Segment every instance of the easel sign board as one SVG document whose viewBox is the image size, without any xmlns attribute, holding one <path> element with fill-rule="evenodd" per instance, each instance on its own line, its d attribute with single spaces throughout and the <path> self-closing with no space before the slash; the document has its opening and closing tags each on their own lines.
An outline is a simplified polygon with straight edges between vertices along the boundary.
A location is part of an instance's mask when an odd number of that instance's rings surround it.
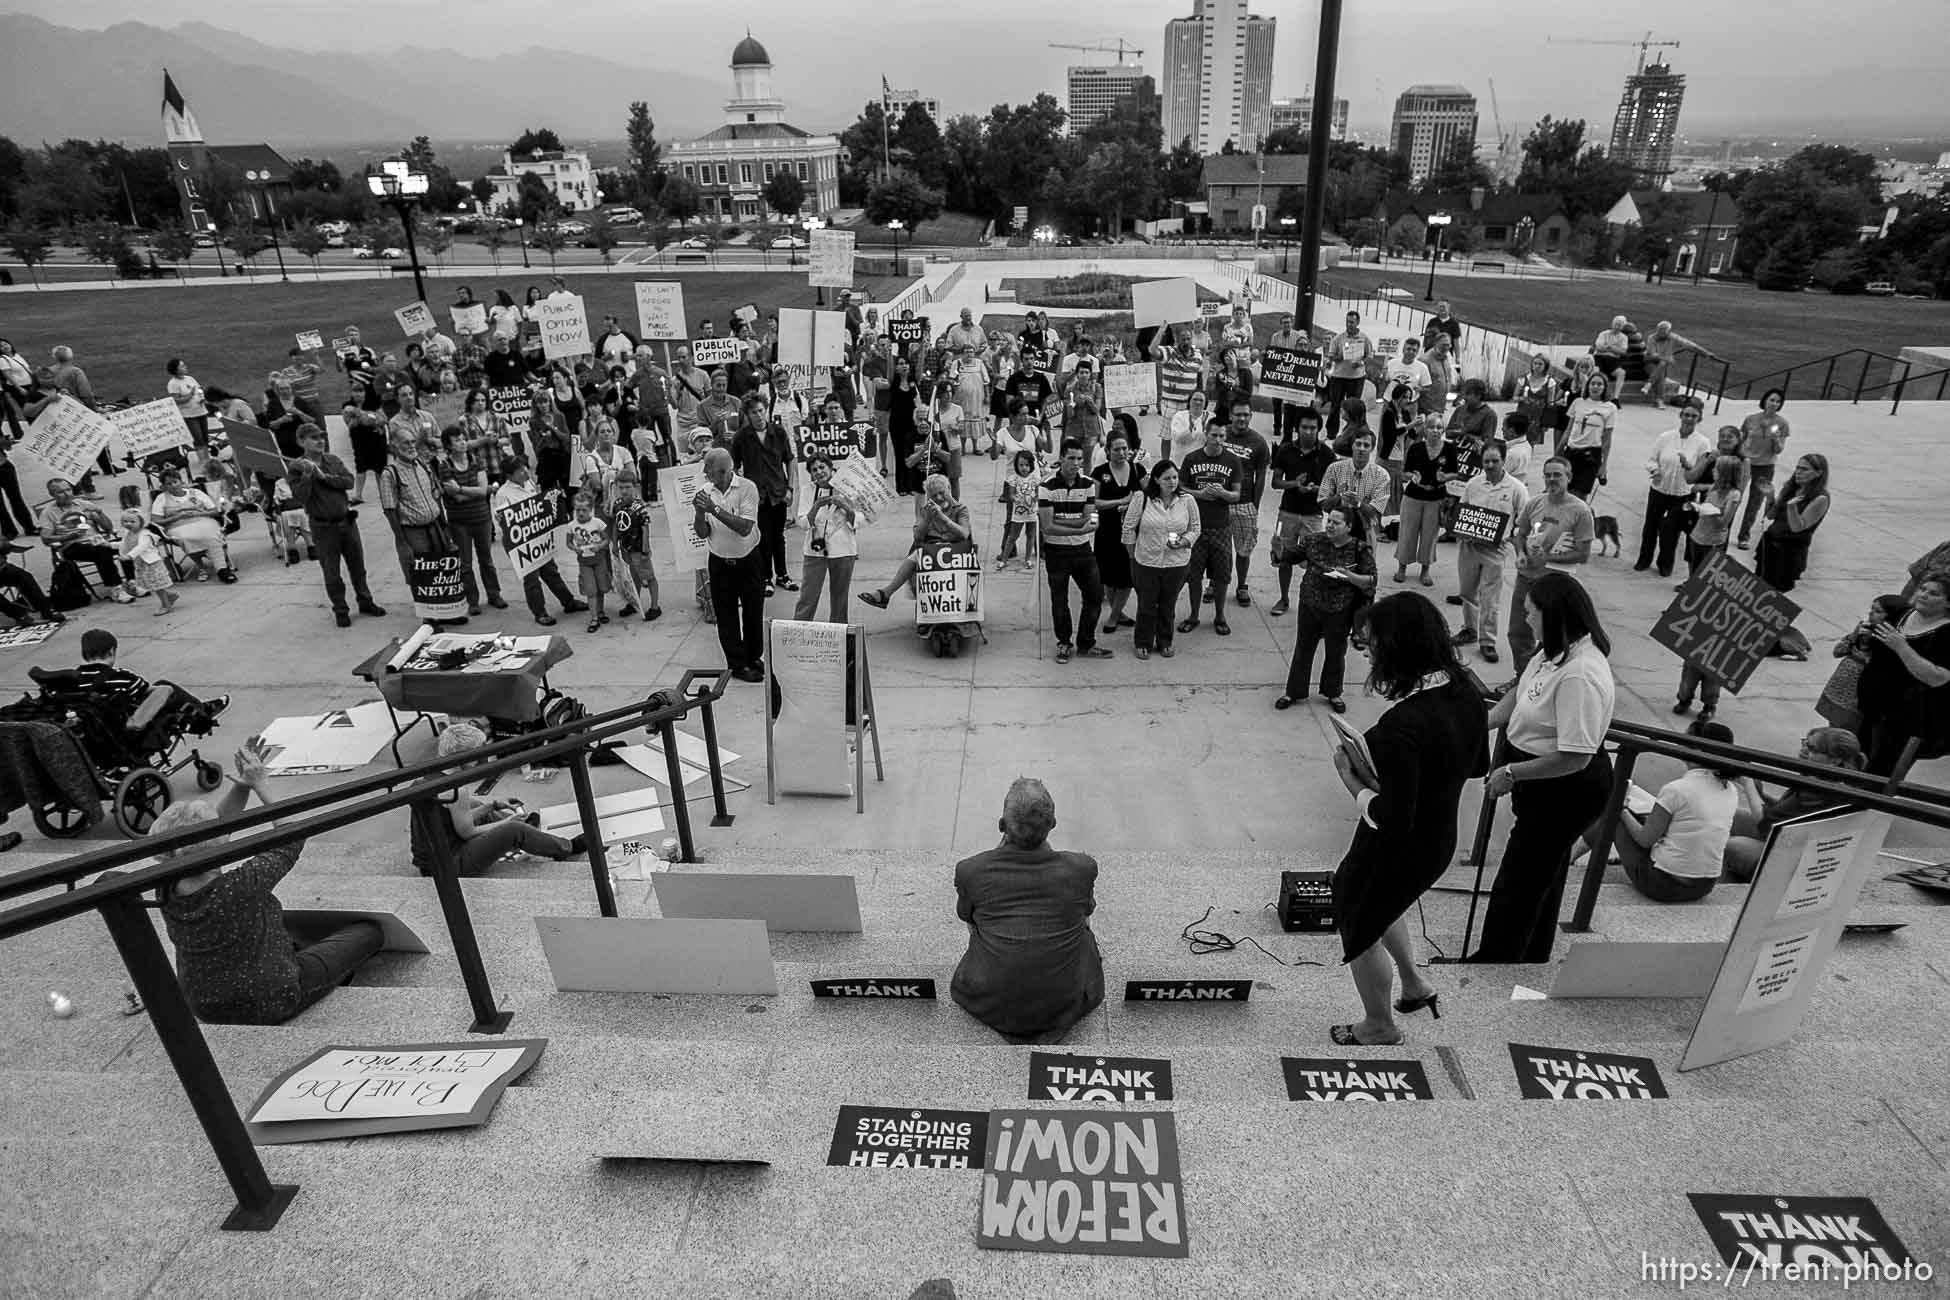
<svg viewBox="0 0 1950 1300">
<path fill-rule="evenodd" d="M 764 923 L 755 920 L 574 917 L 536 917 L 536 922 L 551 974 L 559 991 L 776 995 L 777 985 Z"/>
<path fill-rule="evenodd" d="M 222 429 L 228 438 L 237 468 L 242 472 L 263 474 L 278 480 L 286 476 L 286 464 L 277 446 L 275 437 L 271 432 L 256 425 L 219 416 Z"/>
<path fill-rule="evenodd" d="M 1736 695 L 1799 613 L 1801 607 L 1722 551 L 1713 551 L 1687 581 L 1652 627 L 1651 638 Z"/>
<path fill-rule="evenodd" d="M 248 1114 L 248 1130 L 257 1145 L 336 1139 L 441 1128 L 470 1127 L 484 1123 L 504 1089 L 536 1064 L 548 1039 L 479 1040 L 465 1042 L 325 1047 L 276 1078 L 260 1095 Z"/>
<path fill-rule="evenodd" d="M 768 619 L 766 669 L 772 683 L 772 712 L 768 720 L 768 791 L 846 797 L 854 794 L 847 763 L 847 715 L 849 667 L 857 668 L 848 652 L 854 637 L 850 625 L 826 622 Z"/>
<path fill-rule="evenodd" d="M 1682 1072 L 1772 1048 L 1791 1037 L 1800 1024 L 1869 871 L 1873 868 L 1892 821 L 1887 814 L 1858 811 L 1813 814 L 1774 826 L 1716 976 L 1680 1062 Z"/>
<path fill-rule="evenodd" d="M 674 872 L 659 872 L 654 890 L 665 918 L 733 918 L 762 921 L 769 931 L 859 933 L 863 930 L 854 876 L 847 875 L 740 874 Z"/>
<path fill-rule="evenodd" d="M 1593 998 L 1703 998 L 1711 988 L 1725 951 L 1725 943 L 1709 941 L 1586 942 L 1571 943 L 1549 991 L 1550 999 Z"/>
<path fill-rule="evenodd" d="M 1133 325 L 1137 328 L 1194 320 L 1198 316 L 1196 280 L 1188 277 L 1134 282 L 1131 287 Z"/>
<path fill-rule="evenodd" d="M 287 909 L 283 911 L 286 918 L 304 921 L 313 926 L 328 925 L 343 926 L 362 921 L 378 923 L 383 933 L 382 950 L 412 954 L 425 954 L 430 951 L 425 942 L 397 915 L 386 912 L 331 909 Z"/>
<path fill-rule="evenodd" d="M 1170 1112 L 1137 1112 L 1003 1109 L 990 1112 L 978 1225 L 978 1247 L 989 1249 L 1185 1259 L 1189 1252 L 1174 1115 Z M 1077 1207 L 1104 1207 L 1104 1213 L 1078 1214 Z"/>
</svg>

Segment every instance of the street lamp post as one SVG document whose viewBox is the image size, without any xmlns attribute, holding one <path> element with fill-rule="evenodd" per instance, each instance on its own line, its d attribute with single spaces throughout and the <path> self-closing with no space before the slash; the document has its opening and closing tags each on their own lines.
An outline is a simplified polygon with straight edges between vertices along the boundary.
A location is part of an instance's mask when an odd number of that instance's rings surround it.
<svg viewBox="0 0 1950 1300">
<path fill-rule="evenodd" d="M 901 233 L 905 228 L 905 222 L 895 217 L 886 223 L 886 228 L 894 232 L 895 239 L 894 274 L 898 276 L 900 272 L 900 241 Z"/>
<path fill-rule="evenodd" d="M 524 269 L 531 269 L 529 259 L 524 219 L 517 217 L 515 221 L 517 231 L 518 243 L 521 249 Z"/>
<path fill-rule="evenodd" d="M 425 198 L 430 183 L 425 173 L 413 172 L 406 160 L 392 159 L 380 163 L 380 170 L 367 176 L 370 192 L 395 208 L 404 229 L 408 255 L 414 278 L 416 298 L 424 302 L 426 298 L 421 265 L 418 260 L 410 205 Z"/>
<path fill-rule="evenodd" d="M 1436 230 L 1436 243 L 1431 256 L 1427 288 L 1424 301 L 1433 301 L 1433 292 L 1436 262 L 1440 260 L 1446 228 L 1452 221 L 1451 216 L 1445 211 L 1431 214 L 1426 224 Z"/>
<path fill-rule="evenodd" d="M 252 169 L 245 172 L 245 180 L 264 197 L 265 218 L 280 270 L 281 281 L 288 283 L 289 279 L 278 236 L 269 187 L 271 173 L 267 170 Z M 255 217 L 255 204 L 253 204 L 253 214 Z"/>
<path fill-rule="evenodd" d="M 1293 227 L 1297 224 L 1295 218 L 1291 216 L 1284 216 L 1279 219 L 1282 230 L 1282 274 L 1288 273 L 1290 268 L 1290 253 Z"/>
</svg>

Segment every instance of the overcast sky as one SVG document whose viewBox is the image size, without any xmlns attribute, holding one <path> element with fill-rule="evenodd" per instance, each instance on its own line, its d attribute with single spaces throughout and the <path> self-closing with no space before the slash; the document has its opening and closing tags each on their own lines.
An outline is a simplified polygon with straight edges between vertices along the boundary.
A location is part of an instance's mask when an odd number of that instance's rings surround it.
<svg viewBox="0 0 1950 1300">
<path fill-rule="evenodd" d="M 1441 5 L 1422 0 L 1352 0 L 1345 7 L 1338 90 L 1350 100 L 1355 130 L 1384 133 L 1395 95 L 1415 81 L 1461 82 L 1480 98 L 1485 135 L 1494 130 L 1489 91 L 1494 77 L 1505 130 L 1523 130 L 1544 112 L 1590 119 L 1601 138 L 1608 132 L 1619 89 L 1638 52 L 1627 47 L 1551 44 L 1548 38 L 1635 39 L 1645 32 L 1684 43 L 1668 57 L 1690 79 L 1680 129 L 1699 138 L 1735 129 L 1842 135 L 1908 129 L 1913 134 L 1950 135 L 1950 92 L 1945 91 L 1944 0 L 1873 0 L 1850 6 L 1823 0 L 1646 0 L 1631 6 L 1536 0 Z M 876 94 L 878 74 L 938 97 L 950 116 L 1061 89 L 1066 63 L 1108 58 L 1046 48 L 1049 41 L 1092 43 L 1120 36 L 1144 49 L 1143 62 L 1157 73 L 1165 21 L 1190 11 L 1190 0 L 915 0 L 904 7 L 881 0 L 560 0 L 539 6 L 528 0 L 11 0 L 11 7 L 69 26 L 100 27 L 130 19 L 164 26 L 200 20 L 273 44 L 305 49 L 364 49 L 383 43 L 444 46 L 489 56 L 541 44 L 655 68 L 723 69 L 746 24 L 769 47 L 782 94 L 798 102 L 850 103 Z M 1253 11 L 1278 19 L 1275 95 L 1299 95 L 1313 79 L 1318 0 L 1260 0 Z"/>
</svg>

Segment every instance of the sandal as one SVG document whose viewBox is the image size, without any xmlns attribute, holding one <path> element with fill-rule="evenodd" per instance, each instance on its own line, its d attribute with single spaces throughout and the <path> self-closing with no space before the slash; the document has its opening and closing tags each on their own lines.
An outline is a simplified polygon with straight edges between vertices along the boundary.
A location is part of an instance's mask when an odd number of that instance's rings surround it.
<svg viewBox="0 0 1950 1300">
<path fill-rule="evenodd" d="M 1134 650 L 1135 657 L 1141 660 L 1147 660 L 1150 656 L 1150 651 L 1148 647 L 1140 646 Z"/>
<path fill-rule="evenodd" d="M 879 591 L 861 592 L 858 598 L 863 602 L 878 609 L 887 609 L 889 605 L 888 597 Z"/>
<path fill-rule="evenodd" d="M 1231 635 L 1232 630 L 1227 622 L 1221 621 L 1215 621 L 1213 629 L 1216 634 L 1222 637 Z"/>
<path fill-rule="evenodd" d="M 601 628 L 601 621 L 595 618 L 591 618 L 587 625 L 587 632 L 592 633 L 596 633 Z"/>
<path fill-rule="evenodd" d="M 1284 711 L 1290 709 L 1296 702 L 1293 697 L 1282 695 L 1275 700 L 1274 705 L 1275 710 Z"/>
<path fill-rule="evenodd" d="M 1200 626 L 1199 620 L 1195 618 L 1187 618 L 1178 622 L 1177 629 L 1178 633 L 1188 633 L 1194 630 Z"/>
<path fill-rule="evenodd" d="M 1335 1044 L 1344 1046 L 1353 1045 L 1393 1045 L 1402 1043 L 1405 1039 L 1402 1035 L 1392 1039 L 1369 1043 L 1357 1038 L 1355 1025 L 1350 1023 L 1330 1026 L 1330 1037 Z"/>
</svg>

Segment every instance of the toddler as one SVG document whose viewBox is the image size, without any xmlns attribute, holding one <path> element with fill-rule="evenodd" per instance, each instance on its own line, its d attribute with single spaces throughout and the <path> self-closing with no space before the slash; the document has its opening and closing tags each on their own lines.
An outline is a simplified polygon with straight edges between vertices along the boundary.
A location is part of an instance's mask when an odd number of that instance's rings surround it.
<svg viewBox="0 0 1950 1300">
<path fill-rule="evenodd" d="M 173 589 L 173 580 L 157 538 L 139 509 L 129 508 L 121 511 L 120 520 L 123 536 L 119 548 L 125 571 L 132 573 L 134 588 L 142 594 L 154 594 L 160 604 L 155 616 L 167 615 L 180 599 Z"/>
<path fill-rule="evenodd" d="M 1035 453 L 1025 450 L 1015 453 L 1005 480 L 1005 496 L 1009 504 L 1009 514 L 996 564 L 998 572 L 1015 556 L 1017 539 L 1023 538 L 1024 571 L 1034 570 L 1037 551 L 1038 496 L 1042 480 L 1041 470 Z"/>
<path fill-rule="evenodd" d="M 567 527 L 566 542 L 569 549 L 578 558 L 580 594 L 590 603 L 590 619 L 586 630 L 593 633 L 610 620 L 604 610 L 605 599 L 613 584 L 608 523 L 595 514 L 595 496 L 587 491 L 578 491 L 575 497 L 573 516 Z"/>
</svg>

